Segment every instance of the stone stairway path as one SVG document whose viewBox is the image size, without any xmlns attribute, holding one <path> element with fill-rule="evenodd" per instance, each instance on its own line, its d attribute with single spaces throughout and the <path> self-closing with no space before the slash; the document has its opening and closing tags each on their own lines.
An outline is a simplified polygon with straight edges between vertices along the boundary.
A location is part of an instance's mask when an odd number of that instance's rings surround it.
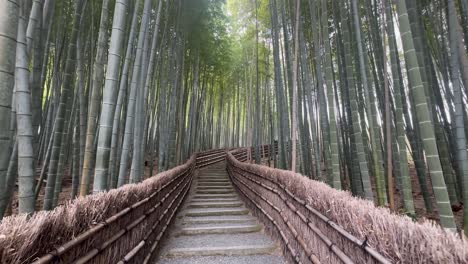
<svg viewBox="0 0 468 264">
<path fill-rule="evenodd" d="M 279 247 L 270 237 L 263 232 L 263 227 L 244 205 L 232 185 L 225 169 L 225 163 L 220 163 L 200 170 L 193 183 L 189 196 L 177 217 L 175 224 L 161 249 L 157 263 L 172 264 L 184 264 L 195 263 L 212 264 L 217 263 L 238 264 L 262 263 L 275 264 L 286 263 L 281 255 Z"/>
</svg>

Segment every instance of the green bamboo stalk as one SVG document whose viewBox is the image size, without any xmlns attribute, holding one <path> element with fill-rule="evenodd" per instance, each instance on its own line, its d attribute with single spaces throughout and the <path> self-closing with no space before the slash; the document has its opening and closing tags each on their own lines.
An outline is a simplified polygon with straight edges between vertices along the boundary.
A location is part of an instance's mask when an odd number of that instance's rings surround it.
<svg viewBox="0 0 468 264">
<path fill-rule="evenodd" d="M 430 113 L 427 101 L 425 89 L 422 82 L 417 56 L 414 47 L 412 35 L 406 5 L 403 0 L 399 0 L 397 3 L 398 16 L 404 51 L 406 64 L 408 71 L 408 75 L 411 85 L 410 91 L 413 95 L 415 102 L 417 117 L 427 161 L 432 181 L 435 197 L 439 211 L 442 226 L 455 231 L 456 227 L 451 209 L 446 185 L 443 177 L 442 170 L 436 143 L 434 129 L 430 117 Z"/>
<path fill-rule="evenodd" d="M 379 168 L 380 164 L 378 159 L 377 148 L 377 140 L 374 129 L 375 108 L 372 103 L 370 96 L 374 97 L 368 82 L 367 76 L 366 63 L 367 57 L 365 57 L 363 49 L 363 43 L 361 39 L 361 28 L 359 18 L 359 14 L 357 4 L 357 0 L 352 0 L 352 4 L 354 20 L 355 31 L 358 50 L 359 62 L 363 88 L 365 95 L 365 101 L 367 116 L 367 120 L 369 124 L 369 139 L 371 144 L 372 154 L 372 159 L 374 163 L 374 171 L 376 182 L 375 180 L 378 203 L 380 205 L 385 205 L 385 193 L 383 190 L 383 182 L 381 172 Z"/>
<path fill-rule="evenodd" d="M 17 123 L 18 160 L 18 187 L 19 213 L 32 214 L 35 210 L 35 197 L 34 193 L 35 179 L 34 154 L 33 147 L 33 138 L 32 115 L 31 105 L 32 107 L 31 93 L 29 85 L 29 71 L 28 66 L 29 58 L 27 54 L 26 33 L 25 17 L 22 13 L 19 20 L 17 39 L 16 59 L 15 82 L 16 88 L 15 92 Z"/>
<path fill-rule="evenodd" d="M 101 101 L 103 80 L 104 76 L 104 64 L 105 56 L 108 40 L 107 34 L 108 28 L 109 0 L 103 0 L 101 8 L 101 13 L 99 31 L 97 43 L 97 48 L 93 65 L 93 77 L 89 109 L 88 114 L 87 121 L 86 140 L 84 154 L 83 170 L 81 177 L 80 196 L 86 196 L 89 192 L 91 172 L 93 167 L 94 167 L 93 160 L 95 153 L 94 145 L 97 132 L 97 119 Z"/>
<path fill-rule="evenodd" d="M 97 142 L 96 161 L 93 191 L 104 191 L 107 187 L 107 175 L 109 168 L 109 162 L 110 148 L 112 133 L 112 127 L 115 110 L 116 101 L 118 93 L 117 89 L 118 79 L 122 54 L 122 46 L 124 34 L 124 27 L 127 14 L 128 0 L 116 0 L 111 34 L 109 47 L 106 76 L 103 93 L 103 102 L 99 122 L 99 133 Z"/>
<path fill-rule="evenodd" d="M 15 71 L 15 64 L 18 27 L 19 11 L 19 5 L 17 0 L 13 0 L 11 1 L 1 1 L 0 4 L 0 86 L 0 123 L 3 124 L 0 128 L 0 152 L 0 193 L 4 193 L 6 191 L 7 171 L 11 153 L 11 142 L 12 136 L 9 125 L 11 120 L 11 116 L 13 89 L 15 81 L 14 73 Z"/>
<path fill-rule="evenodd" d="M 457 154 L 457 167 L 458 173 L 463 180 L 463 191 L 464 204 L 468 204 L 468 155 L 466 147 L 466 140 L 464 116 L 465 108 L 463 104 L 463 97 L 460 80 L 459 62 L 458 59 L 460 55 L 459 53 L 457 37 L 458 23 L 455 7 L 455 4 L 453 0 L 448 0 L 448 15 L 449 25 L 450 47 L 450 63 L 452 74 L 452 84 L 454 91 L 455 113 L 456 113 L 455 120 L 455 131 L 457 146 L 456 152 Z M 464 212 L 463 227 L 465 235 L 468 235 L 468 209 L 464 208 Z"/>
<path fill-rule="evenodd" d="M 332 178 L 331 182 L 333 187 L 340 190 L 341 188 L 339 157 L 338 145 L 337 130 L 335 112 L 334 98 L 333 83 L 333 76 L 331 51 L 329 39 L 328 22 L 328 13 L 327 2 L 326 0 L 322 0 L 322 13 L 323 39 L 325 47 L 325 66 L 328 107 L 329 120 L 330 150 L 330 154 L 332 166 L 331 171 Z"/>
<path fill-rule="evenodd" d="M 397 156 L 399 167 L 399 174 L 396 174 L 400 181 L 401 182 L 404 205 L 406 212 L 411 215 L 415 215 L 414 203 L 413 202 L 411 180 L 409 174 L 406 143 L 405 126 L 402 104 L 401 88 L 400 85 L 401 81 L 400 77 L 401 73 L 399 66 L 398 53 L 396 46 L 396 41 L 393 22 L 393 17 L 391 4 L 386 4 L 386 20 L 387 26 L 389 47 L 390 53 L 391 69 L 393 81 L 394 102 L 395 106 L 396 132 L 398 147 L 398 156 Z"/>
<path fill-rule="evenodd" d="M 49 210 L 53 209 L 53 199 L 55 187 L 55 183 L 58 170 L 58 165 L 62 141 L 62 135 L 64 131 L 66 109 L 75 79 L 75 75 L 76 43 L 83 5 L 86 0 L 77 0 L 75 4 L 75 10 L 73 27 L 69 45 L 67 59 L 65 67 L 65 75 L 62 87 L 62 91 L 56 116 L 56 129 L 53 136 L 53 142 L 48 176 L 43 205 L 43 210 Z"/>
<path fill-rule="evenodd" d="M 352 137 L 354 141 L 352 148 L 355 152 L 358 160 L 354 164 L 359 167 L 360 173 L 360 178 L 357 173 L 353 175 L 353 186 L 355 189 L 357 194 L 364 197 L 369 200 L 373 200 L 373 195 L 370 181 L 369 170 L 363 143 L 363 139 L 360 125 L 359 110 L 357 99 L 356 84 L 353 72 L 354 70 L 351 51 L 350 34 L 348 27 L 345 25 L 343 32 L 344 37 L 345 59 L 348 79 L 347 79 L 349 90 L 349 104 L 351 109 L 352 115 L 351 117 L 353 130 L 352 133 Z M 346 18 L 350 18 L 348 13 L 343 6 L 342 19 L 346 21 L 344 14 L 347 14 Z"/>
</svg>

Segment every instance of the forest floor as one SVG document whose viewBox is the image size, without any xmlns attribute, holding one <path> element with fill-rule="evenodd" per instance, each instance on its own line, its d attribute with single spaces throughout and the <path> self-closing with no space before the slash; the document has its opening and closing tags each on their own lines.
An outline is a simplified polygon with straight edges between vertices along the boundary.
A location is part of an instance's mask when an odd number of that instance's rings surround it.
<svg viewBox="0 0 468 264">
<path fill-rule="evenodd" d="M 433 190 L 429 187 L 432 186 L 430 177 L 426 178 L 428 186 L 430 197 L 432 204 L 433 212 L 427 212 L 423 196 L 421 190 L 419 182 L 414 165 L 410 163 L 410 173 L 412 185 L 412 190 L 414 202 L 415 210 L 417 215 L 417 219 L 421 221 L 425 218 L 440 223 L 440 219 L 438 215 L 437 204 L 436 206 Z M 452 204 L 452 208 L 456 224 L 459 229 L 461 229 L 463 222 L 463 204 L 459 202 L 458 204 Z M 397 185 L 394 192 L 395 194 L 395 198 L 396 208 L 398 208 L 399 213 L 404 213 L 404 207 L 402 199 L 396 199 L 403 197 L 399 191 Z"/>
<path fill-rule="evenodd" d="M 417 221 L 423 221 L 425 218 L 440 223 L 433 193 L 432 188 L 429 188 L 429 191 L 432 203 L 434 209 L 433 212 L 427 212 L 415 168 L 411 163 L 410 166 L 410 172 L 414 204 L 417 216 Z M 62 191 L 59 197 L 59 205 L 62 205 L 71 200 L 72 186 L 72 181 L 69 168 L 66 168 L 65 172 Z M 452 205 L 452 207 L 456 223 L 459 228 L 461 228 L 463 221 L 463 206 L 461 203 Z M 401 198 L 400 191 L 395 183 L 395 201 L 398 214 L 404 214 L 403 200 Z M 16 214 L 18 206 L 17 188 L 14 193 L 13 200 L 9 209 L 6 213 L 6 215 Z M 45 182 L 36 203 L 36 210 L 42 210 L 44 196 Z M 150 176 L 150 167 L 145 164 L 145 179 Z M 428 185 L 431 186 L 430 178 L 427 178 Z M 157 171 L 156 167 L 153 171 Z"/>
</svg>

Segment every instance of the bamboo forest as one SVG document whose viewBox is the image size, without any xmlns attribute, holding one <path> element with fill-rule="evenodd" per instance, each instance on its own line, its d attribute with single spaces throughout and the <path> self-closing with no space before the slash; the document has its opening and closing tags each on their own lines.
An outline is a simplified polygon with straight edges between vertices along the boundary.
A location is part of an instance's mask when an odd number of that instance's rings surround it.
<svg viewBox="0 0 468 264">
<path fill-rule="evenodd" d="M 468 263 L 468 0 L 0 0 L 0 263 L 162 263 L 167 264 L 220 263 Z"/>
</svg>

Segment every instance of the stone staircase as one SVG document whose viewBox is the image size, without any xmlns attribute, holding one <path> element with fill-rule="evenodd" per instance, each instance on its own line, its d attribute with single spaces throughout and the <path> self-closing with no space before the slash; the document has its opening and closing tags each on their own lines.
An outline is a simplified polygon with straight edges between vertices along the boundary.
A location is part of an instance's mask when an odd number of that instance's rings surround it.
<svg viewBox="0 0 468 264">
<path fill-rule="evenodd" d="M 178 264 L 201 263 L 205 264 L 224 263 L 233 264 L 262 263 L 275 264 L 286 263 L 281 255 L 279 247 L 272 239 L 263 232 L 263 227 L 244 205 L 234 189 L 225 169 L 225 163 L 220 163 L 200 170 L 194 181 L 191 192 L 178 216 L 174 227 L 162 247 L 157 263 L 172 264 Z"/>
</svg>

